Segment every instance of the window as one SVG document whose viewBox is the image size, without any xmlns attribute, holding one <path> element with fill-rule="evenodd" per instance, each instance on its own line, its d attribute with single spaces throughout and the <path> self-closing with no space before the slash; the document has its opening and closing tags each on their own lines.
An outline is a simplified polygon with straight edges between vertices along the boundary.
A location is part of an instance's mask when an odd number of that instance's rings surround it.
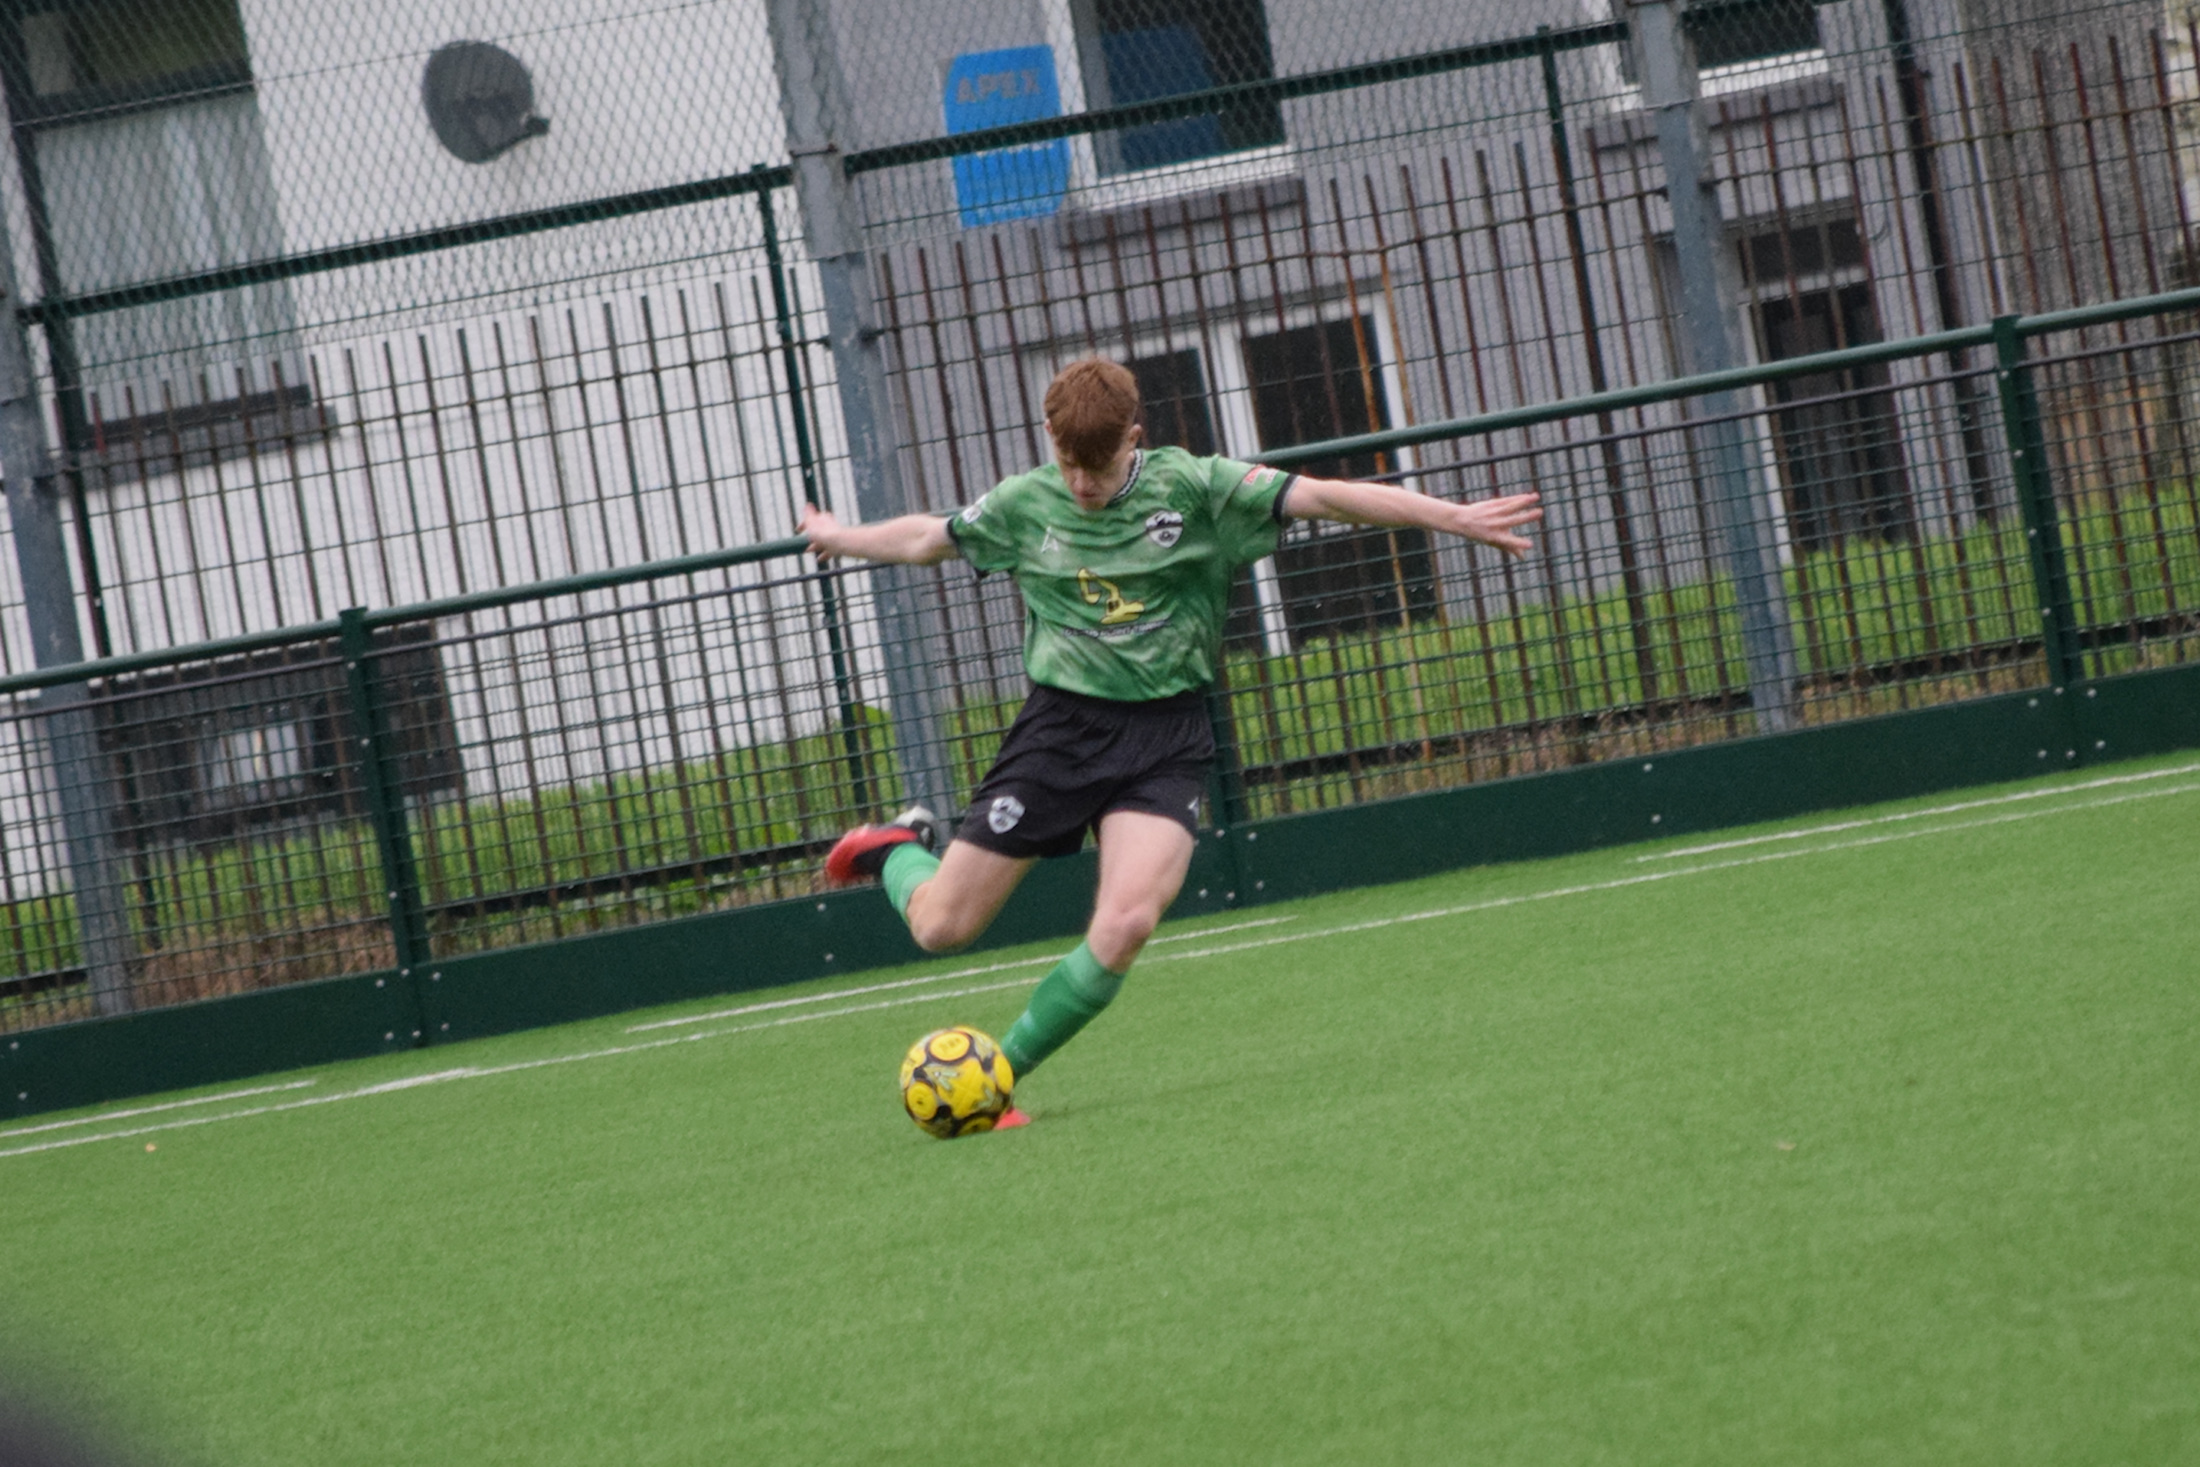
<svg viewBox="0 0 2200 1467">
<path fill-rule="evenodd" d="M 244 31 L 235 0 L 81 0 L 74 5 L 29 0 L 16 6 L 24 85 L 16 90 L 33 101 L 18 117 L 72 113 L 249 82 Z"/>
<path fill-rule="evenodd" d="M 1694 44 L 1703 93 L 1708 96 L 1749 89 L 1825 70 L 1817 12 L 1820 0 L 1712 0 L 1684 11 L 1683 23 Z M 1620 80 L 1638 86 L 1641 80 L 1633 44 L 1625 42 L 1616 48 Z M 1624 0 L 1610 0 L 1612 19 L 1627 19 Z"/>
<path fill-rule="evenodd" d="M 1260 0 L 1072 0 L 1087 109 L 1125 106 L 1274 76 L 1265 12 Z M 1280 144 L 1284 139 L 1280 109 L 1273 100 L 1239 104 L 1217 114 L 1150 124 L 1094 139 L 1099 172 L 1109 174 L 1160 167 Z"/>
<path fill-rule="evenodd" d="M 1819 49 L 1821 44 L 1817 20 L 1817 0 L 1732 0 L 1722 4 L 1700 6 L 1688 12 L 1686 23 L 1696 45 L 1699 70 L 1705 70 L 1762 61 Z"/>
<path fill-rule="evenodd" d="M 44 295 L 70 295 L 178 276 L 283 254 L 270 159 L 254 88 L 238 0 L 0 0 L 0 80 L 5 87 Z M 93 417 L 105 417 L 112 442 L 119 418 L 142 417 L 164 402 L 159 383 L 136 374 L 153 370 L 170 379 L 177 408 L 235 417 L 228 395 L 239 391 L 229 359 L 247 353 L 260 364 L 290 349 L 296 315 L 288 284 L 273 283 L 83 318 L 52 327 L 66 436 L 72 449 L 94 448 Z M 301 392 L 267 379 L 243 390 L 254 412 L 304 407 Z M 222 403 L 190 402 L 202 366 Z M 125 407 L 124 382 L 135 385 L 136 408 Z M 100 392 L 97 414 L 79 390 Z M 164 437 L 173 424 L 163 419 L 152 430 Z M 110 364 L 160 362 L 126 369 Z"/>
<path fill-rule="evenodd" d="M 1772 385 L 1774 436 L 1791 541 L 1800 551 L 1827 548 L 1852 535 L 1905 539 L 1914 532 L 1914 516 L 1901 446 L 1901 431 L 1884 364 L 1789 379 Z M 1761 360 L 1773 361 L 1876 342 L 1883 334 L 1866 269 L 1864 245 L 1852 215 L 1797 222 L 1745 236 L 1737 245 Z"/>
<path fill-rule="evenodd" d="M 1149 351 L 1126 362 L 1139 384 L 1145 442 L 1257 462 L 1266 450 L 1380 430 L 1392 426 L 1382 339 L 1374 318 L 1362 315 L 1239 335 L 1227 327 L 1202 337 L 1202 345 Z M 1228 646 L 1282 655 L 1314 638 L 1364 633 L 1432 619 L 1439 614 L 1435 560 L 1426 534 L 1292 521 L 1275 556 L 1243 570 L 1234 584 L 1224 634 Z M 1321 477 L 1367 477 L 1398 468 L 1389 454 L 1364 454 L 1306 464 L 1304 472 Z"/>
<path fill-rule="evenodd" d="M 334 640 L 234 658 L 183 673 L 159 672 L 108 680 L 98 700 L 100 743 L 122 788 L 118 840 L 137 849 L 222 839 L 290 821 L 364 813 L 344 665 Z M 428 623 L 377 631 L 374 639 L 398 781 L 408 798 L 458 791 L 462 782 L 451 705 Z"/>
<path fill-rule="evenodd" d="M 1200 353 L 1192 348 L 1159 355 L 1134 358 L 1129 365 L 1139 389 L 1145 442 L 1153 445 L 1180 447 L 1197 456 L 1215 455 L 1217 440 Z"/>
<path fill-rule="evenodd" d="M 1311 637 L 1358 633 L 1429 619 L 1437 614 L 1436 582 L 1427 534 L 1418 530 L 1359 529 L 1307 521 L 1293 522 L 1275 559 L 1284 616 L 1294 646 Z M 1372 320 L 1365 318 L 1332 320 L 1244 339 L 1244 355 L 1259 448 L 1268 449 L 1376 431 L 1391 426 Z M 1308 463 L 1302 471 L 1317 477 L 1365 478 L 1394 468 L 1387 455 L 1371 454 Z"/>
<path fill-rule="evenodd" d="M 295 709 L 279 705 L 269 709 L 246 708 L 241 726 L 210 730 L 199 738 L 199 784 L 209 808 L 221 809 L 277 803 L 296 798 L 305 792 L 309 726 L 297 717 Z"/>
</svg>

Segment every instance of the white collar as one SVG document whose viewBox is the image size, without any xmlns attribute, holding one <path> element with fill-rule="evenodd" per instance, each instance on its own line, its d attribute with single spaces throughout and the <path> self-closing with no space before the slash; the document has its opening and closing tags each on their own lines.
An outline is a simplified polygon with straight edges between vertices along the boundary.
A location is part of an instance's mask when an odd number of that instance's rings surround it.
<svg viewBox="0 0 2200 1467">
<path fill-rule="evenodd" d="M 1145 460 L 1145 452 L 1142 448 L 1135 450 L 1130 470 L 1122 486 L 1109 500 L 1106 507 L 1112 507 L 1128 496 L 1137 482 L 1142 472 Z"/>
</svg>

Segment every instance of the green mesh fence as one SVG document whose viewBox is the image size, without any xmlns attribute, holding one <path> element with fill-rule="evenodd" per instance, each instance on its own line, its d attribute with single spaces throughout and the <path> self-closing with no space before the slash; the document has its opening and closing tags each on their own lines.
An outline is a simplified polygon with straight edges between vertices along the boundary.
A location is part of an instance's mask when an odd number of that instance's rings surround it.
<svg viewBox="0 0 2200 1467">
<path fill-rule="evenodd" d="M 883 817 L 919 782 L 966 800 L 1023 696 L 1014 587 L 947 565 L 919 573 L 915 635 L 898 639 L 881 607 L 891 571 L 812 568 L 796 540 L 324 622 L 278 633 L 100 663 L 75 698 L 32 699 L 34 684 L 67 692 L 67 670 L 13 680 L 0 748 L 0 1028 L 22 1027 L 438 959 L 822 891 L 824 852 L 850 824 Z M 1734 740 L 1763 731 L 1769 713 L 1747 669 L 1741 599 L 1721 547 L 1723 485 L 1705 470 L 1716 393 L 1682 386 L 1442 426 L 1356 459 L 1350 443 L 1320 453 L 1450 498 L 1536 488 L 1551 511 L 1525 561 L 1402 532 L 1295 533 L 1243 581 L 1212 714 L 1222 755 L 1202 816 L 1218 825 Z M 1779 563 L 1777 615 L 1794 642 L 1794 676 L 1777 692 L 1800 727 L 2007 693 L 2038 693 L 2200 657 L 2200 497 L 2192 403 L 2159 394 L 2200 333 L 2160 309 L 2126 323 L 2149 338 L 2107 351 L 2046 323 L 1984 343 L 1978 387 L 2011 416 L 1995 424 L 1988 509 L 1973 501 L 1953 379 L 1933 369 L 1885 382 L 1852 357 L 1763 383 L 1791 389 L 1776 407 L 1748 411 L 1765 451 L 1796 475 L 1867 482 L 1860 523 L 1791 531 Z M 1932 343 L 1886 348 L 1884 366 L 1930 366 L 1945 353 Z M 896 702 L 896 674 L 929 697 L 924 717 Z M 1844 411 L 1876 416 L 1868 435 L 1827 426 Z"/>
</svg>

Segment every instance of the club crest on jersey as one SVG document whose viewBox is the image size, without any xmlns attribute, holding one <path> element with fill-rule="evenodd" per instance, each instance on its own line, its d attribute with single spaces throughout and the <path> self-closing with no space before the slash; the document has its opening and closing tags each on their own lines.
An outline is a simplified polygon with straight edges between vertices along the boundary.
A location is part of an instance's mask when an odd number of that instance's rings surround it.
<svg viewBox="0 0 2200 1467">
<path fill-rule="evenodd" d="M 1025 814 L 1025 807 L 1020 800 L 1010 795 L 1002 795 L 993 801 L 987 813 L 987 824 L 997 834 L 1004 834 L 1014 827 Z"/>
<path fill-rule="evenodd" d="M 1145 522 L 1145 530 L 1150 539 L 1163 549 L 1172 548 L 1179 540 L 1183 532 L 1184 522 L 1182 514 L 1173 511 L 1163 510 L 1150 515 Z"/>
</svg>

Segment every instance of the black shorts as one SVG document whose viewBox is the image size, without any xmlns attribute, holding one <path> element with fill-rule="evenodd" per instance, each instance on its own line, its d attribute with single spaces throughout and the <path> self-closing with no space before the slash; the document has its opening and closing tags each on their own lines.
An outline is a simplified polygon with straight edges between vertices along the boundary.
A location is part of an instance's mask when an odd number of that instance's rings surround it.
<svg viewBox="0 0 2200 1467">
<path fill-rule="evenodd" d="M 1203 690 L 1195 690 L 1151 702 L 1124 702 L 1094 698 L 1041 685 L 1034 688 L 1004 740 L 994 765 L 980 783 L 954 838 L 1015 859 L 1076 854 L 1104 814 L 1118 810 L 1143 811 L 1172 819 L 1197 836 L 1199 802 L 1206 790 L 1215 747 Z"/>
</svg>

